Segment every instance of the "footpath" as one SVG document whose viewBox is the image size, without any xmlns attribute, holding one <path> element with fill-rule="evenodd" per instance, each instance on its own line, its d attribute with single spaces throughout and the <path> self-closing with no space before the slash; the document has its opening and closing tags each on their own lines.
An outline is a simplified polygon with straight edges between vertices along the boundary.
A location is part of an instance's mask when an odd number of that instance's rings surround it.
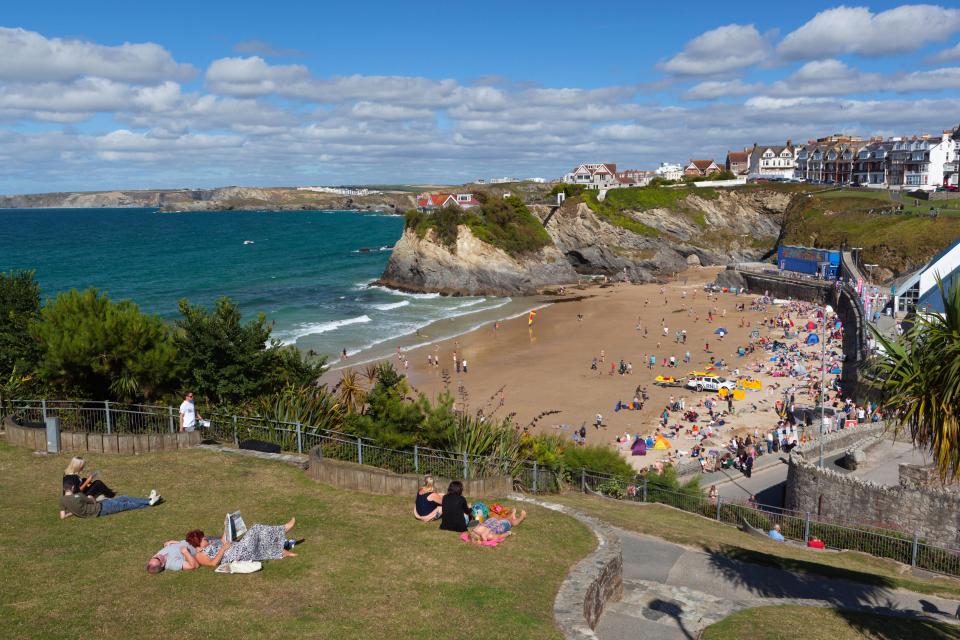
<svg viewBox="0 0 960 640">
<path fill-rule="evenodd" d="M 652 537 L 616 529 L 622 543 L 624 595 L 620 601 L 608 604 L 594 632 L 600 640 L 623 640 L 641 638 L 656 640 L 689 640 L 697 637 L 704 628 L 744 608 L 769 605 L 798 604 L 929 619 L 956 624 L 960 613 L 960 601 L 814 575 L 797 574 L 774 568 L 743 563 L 721 556 L 693 550 Z M 784 627 L 794 627 L 803 621 L 784 619 Z M 792 546 L 785 544 L 783 553 L 788 554 Z"/>
</svg>

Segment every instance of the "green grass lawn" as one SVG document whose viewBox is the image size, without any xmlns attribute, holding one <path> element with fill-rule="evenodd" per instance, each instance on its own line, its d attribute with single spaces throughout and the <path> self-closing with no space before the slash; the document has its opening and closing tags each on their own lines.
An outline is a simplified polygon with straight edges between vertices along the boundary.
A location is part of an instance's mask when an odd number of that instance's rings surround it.
<svg viewBox="0 0 960 640">
<path fill-rule="evenodd" d="M 783 544 L 754 537 L 733 528 L 699 516 L 658 504 L 643 504 L 624 502 L 572 493 L 550 498 L 601 519 L 616 527 L 658 537 L 683 545 L 698 548 L 744 562 L 776 567 L 794 572 L 814 574 L 866 583 L 882 587 L 903 588 L 917 592 L 955 598 L 960 594 L 960 581 L 944 577 L 925 580 L 905 574 L 909 568 L 893 561 L 855 552 L 821 552 L 793 546 L 788 557 L 783 555 Z"/>
<path fill-rule="evenodd" d="M 699 637 L 703 640 L 738 640 L 746 638 L 753 640 L 920 640 L 943 640 L 960 638 L 960 628 L 945 623 L 920 621 L 860 612 L 842 611 L 826 608 L 785 605 L 744 609 L 706 628 Z"/>
<path fill-rule="evenodd" d="M 576 520 L 548 510 L 528 507 L 530 516 L 512 539 L 495 549 L 461 543 L 456 536 L 411 518 L 412 499 L 380 496 L 338 490 L 309 480 L 302 471 L 287 465 L 197 450 L 135 456 L 88 455 L 88 469 L 101 469 L 101 478 L 120 493 L 142 496 L 155 487 L 167 501 L 158 507 L 87 520 L 58 518 L 59 483 L 67 456 L 41 457 L 0 444 L 0 638 L 383 638 L 475 638 L 479 629 L 495 623 L 498 634 L 511 638 L 560 638 L 552 613 L 554 596 L 568 568 L 595 547 L 593 534 Z M 166 539 L 179 538 L 194 527 L 219 536 L 225 511 L 241 509 L 247 523 L 279 524 L 296 515 L 296 535 L 307 539 L 297 550 L 299 557 L 266 563 L 259 574 L 230 576 L 203 569 L 191 573 L 148 575 L 144 564 Z"/>
</svg>

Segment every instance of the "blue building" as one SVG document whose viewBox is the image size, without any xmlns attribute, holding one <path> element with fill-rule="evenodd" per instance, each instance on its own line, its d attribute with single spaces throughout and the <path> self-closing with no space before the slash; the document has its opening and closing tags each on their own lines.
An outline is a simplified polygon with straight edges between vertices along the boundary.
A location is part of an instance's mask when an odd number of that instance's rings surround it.
<svg viewBox="0 0 960 640">
<path fill-rule="evenodd" d="M 777 262 L 779 269 L 812 275 L 831 280 L 836 279 L 838 276 L 842 253 L 838 250 L 831 250 L 785 245 L 778 246 Z"/>
</svg>

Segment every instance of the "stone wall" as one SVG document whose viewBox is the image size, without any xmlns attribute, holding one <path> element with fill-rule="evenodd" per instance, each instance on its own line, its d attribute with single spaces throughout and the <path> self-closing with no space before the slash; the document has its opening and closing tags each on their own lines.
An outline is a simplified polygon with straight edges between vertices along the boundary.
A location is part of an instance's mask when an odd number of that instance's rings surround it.
<svg viewBox="0 0 960 640">
<path fill-rule="evenodd" d="M 385 469 L 361 465 L 357 463 L 330 459 L 320 455 L 319 448 L 315 447 L 310 453 L 307 469 L 307 475 L 315 480 L 341 488 L 367 492 L 381 495 L 414 496 L 422 485 L 423 476 L 414 474 L 397 474 Z M 511 476 L 498 476 L 464 480 L 464 494 L 473 497 L 489 498 L 502 497 L 513 490 L 513 482 Z M 435 477 L 436 486 L 442 493 L 451 479 Z"/>
<path fill-rule="evenodd" d="M 828 456 L 851 449 L 864 449 L 880 441 L 884 436 L 886 429 L 886 423 L 878 422 L 860 425 L 825 434 L 822 439 L 824 455 Z M 818 461 L 820 449 L 820 439 L 815 439 L 800 445 L 794 450 L 793 454 L 807 461 Z"/>
<path fill-rule="evenodd" d="M 570 570 L 555 598 L 554 611 L 555 619 L 565 638 L 569 640 L 596 640 L 595 628 L 607 604 L 621 599 L 623 595 L 623 569 L 622 546 L 619 538 L 611 527 L 592 517 L 565 506 L 535 499 L 528 496 L 514 494 L 509 496 L 510 500 L 524 501 L 574 517 L 589 527 L 594 533 L 598 542 L 596 550 L 582 560 Z"/>
<path fill-rule="evenodd" d="M 150 434 L 111 434 L 80 432 L 60 432 L 60 451 L 65 452 L 85 452 L 131 454 L 176 450 L 198 446 L 202 439 L 200 431 L 195 432 Z M 44 427 L 18 425 L 9 418 L 5 418 L 4 423 L 6 441 L 13 446 L 43 451 L 47 450 L 46 431 Z"/>
<path fill-rule="evenodd" d="M 898 468 L 900 486 L 907 488 L 920 489 L 936 489 L 942 486 L 942 482 L 939 473 L 934 465 L 920 465 L 901 463 Z"/>
<path fill-rule="evenodd" d="M 920 490 L 901 486 L 889 487 L 867 482 L 827 469 L 821 469 L 800 458 L 791 456 L 787 477 L 786 508 L 838 521 L 851 520 L 877 527 L 898 530 L 909 536 L 916 532 L 928 544 L 960 548 L 960 494 L 954 491 L 928 489 Z"/>
</svg>

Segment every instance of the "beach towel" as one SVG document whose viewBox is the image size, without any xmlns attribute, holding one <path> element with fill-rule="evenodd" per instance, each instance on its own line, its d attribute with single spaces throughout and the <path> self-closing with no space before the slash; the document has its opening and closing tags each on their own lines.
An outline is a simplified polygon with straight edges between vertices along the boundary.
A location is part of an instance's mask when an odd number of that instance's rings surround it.
<svg viewBox="0 0 960 640">
<path fill-rule="evenodd" d="M 231 563 L 219 565 L 214 571 L 218 573 L 243 574 L 256 572 L 261 570 L 262 566 L 261 562 L 257 561 L 236 561 Z"/>
<path fill-rule="evenodd" d="M 503 540 L 488 540 L 480 543 L 479 542 L 480 546 L 495 547 Z M 470 543 L 469 533 L 465 532 L 460 535 L 460 539 L 464 542 Z"/>
</svg>

